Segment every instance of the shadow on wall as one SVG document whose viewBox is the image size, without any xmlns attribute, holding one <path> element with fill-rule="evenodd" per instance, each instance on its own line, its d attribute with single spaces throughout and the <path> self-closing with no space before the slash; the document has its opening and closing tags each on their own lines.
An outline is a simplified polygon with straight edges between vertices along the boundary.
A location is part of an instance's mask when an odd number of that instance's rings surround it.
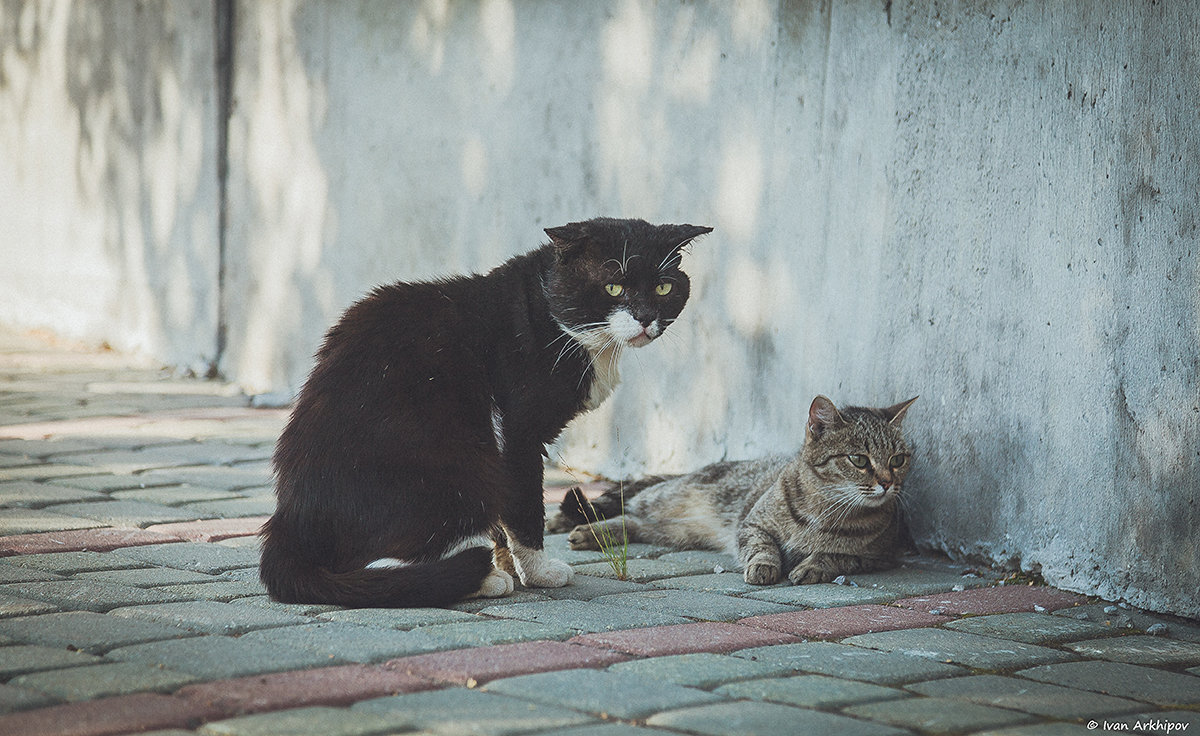
<svg viewBox="0 0 1200 736">
<path fill-rule="evenodd" d="M 670 340 L 629 360 L 626 399 L 602 409 L 569 433 L 583 462 L 632 446 L 632 457 L 681 462 L 697 444 L 697 426 L 728 427 L 732 392 L 722 361 L 696 361 L 698 353 L 722 353 L 750 395 L 762 397 L 785 379 L 774 363 L 778 330 L 809 329 L 812 320 L 799 310 L 775 326 L 771 315 L 788 293 L 806 245 L 789 232 L 782 252 L 772 232 L 791 230 L 790 215 L 825 199 L 796 195 L 797 161 L 811 168 L 809 152 L 771 151 L 768 142 L 781 124 L 769 75 L 746 85 L 746 72 L 771 68 L 782 31 L 765 1 L 713 6 L 647 4 L 577 5 L 491 1 L 479 3 L 283 3 L 239 5 L 235 84 L 236 107 L 231 127 L 229 264 L 225 303 L 231 343 L 222 365 L 225 374 L 257 390 L 289 394 L 301 385 L 323 332 L 347 305 L 377 283 L 488 268 L 545 240 L 541 228 L 599 214 L 709 223 L 718 230 L 687 259 L 698 290 Z M 761 438 L 749 446 L 758 449 L 794 440 L 794 417 L 763 402 L 769 419 L 715 434 Z M 703 406 L 704 417 L 694 424 L 670 421 L 691 406 Z M 745 358 L 725 346 L 756 345 Z M 702 373 L 681 386 L 672 377 L 696 372 Z M 703 442 L 717 452 L 713 429 Z M 815 33 L 825 21 L 814 12 Z"/>
<path fill-rule="evenodd" d="M 11 299 L 2 308 L 17 325 L 49 327 L 73 337 L 98 340 L 202 371 L 216 358 L 217 276 L 216 160 L 211 7 L 205 4 L 141 4 L 118 7 L 103 4 L 6 0 L 0 10 L 4 52 L 0 56 L 0 99 L 11 111 L 5 128 L 15 196 L 9 201 L 13 254 Z"/>
</svg>

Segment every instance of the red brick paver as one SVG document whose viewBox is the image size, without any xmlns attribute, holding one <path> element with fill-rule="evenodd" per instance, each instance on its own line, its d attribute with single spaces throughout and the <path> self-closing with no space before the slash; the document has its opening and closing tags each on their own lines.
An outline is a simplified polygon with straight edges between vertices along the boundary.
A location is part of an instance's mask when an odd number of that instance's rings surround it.
<svg viewBox="0 0 1200 736">
<path fill-rule="evenodd" d="M 504 677 L 558 670 L 598 667 L 627 660 L 626 656 L 585 646 L 555 641 L 535 641 L 411 656 L 393 660 L 383 665 L 389 669 L 446 683 L 471 686 Z"/>
<path fill-rule="evenodd" d="M 931 626 L 952 620 L 949 616 L 933 615 L 919 611 L 880 605 L 859 605 L 836 608 L 818 609 L 752 617 L 740 620 L 740 624 L 773 630 L 806 638 L 825 639 L 838 639 L 859 634 Z"/>
<path fill-rule="evenodd" d="M 216 542 L 227 539 L 255 535 L 270 517 L 266 516 L 224 519 L 214 519 L 160 524 L 147 527 L 146 531 L 166 534 L 194 542 Z"/>
<path fill-rule="evenodd" d="M 25 534 L 0 537 L 0 557 L 24 554 L 36 554 L 53 552 L 90 551 L 103 552 L 126 547 L 186 541 L 182 538 L 170 534 L 151 532 L 146 530 L 136 529 L 99 528 L 92 529 Z"/>
<path fill-rule="evenodd" d="M 950 615 L 985 614 L 1043 611 L 1052 611 L 1086 603 L 1086 596 L 1040 586 L 1017 585 L 984 588 L 914 597 L 896 601 L 896 606 L 923 611 L 935 611 Z"/>
<path fill-rule="evenodd" d="M 700 652 L 721 653 L 752 647 L 799 642 L 799 638 L 784 633 L 730 623 L 703 622 L 612 632 L 587 634 L 572 638 L 570 642 L 642 656 L 661 656 Z"/>
<path fill-rule="evenodd" d="M 171 728 L 190 728 L 219 716 L 220 712 L 211 707 L 169 696 L 156 694 L 136 694 L 91 701 L 72 703 L 0 716 L 0 734 L 7 736 L 105 736 Z"/>
<path fill-rule="evenodd" d="M 436 684 L 426 679 L 380 666 L 350 665 L 302 671 L 295 671 L 217 681 L 188 686 L 177 692 L 176 696 L 197 705 L 218 711 L 227 716 L 317 705 L 340 706 L 371 698 L 437 688 Z"/>
</svg>

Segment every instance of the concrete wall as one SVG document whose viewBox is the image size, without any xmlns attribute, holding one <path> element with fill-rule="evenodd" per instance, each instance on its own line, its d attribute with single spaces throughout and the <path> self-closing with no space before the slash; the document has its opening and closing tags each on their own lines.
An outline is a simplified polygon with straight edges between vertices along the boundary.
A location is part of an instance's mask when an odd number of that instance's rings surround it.
<svg viewBox="0 0 1200 736">
<path fill-rule="evenodd" d="M 1200 508 L 1200 275 L 1197 215 L 1200 210 L 1200 3 L 742 2 L 280 2 L 235 2 L 224 265 L 219 314 L 227 338 L 215 355 L 224 374 L 258 391 L 291 392 L 302 382 L 322 333 L 348 303 L 379 282 L 485 268 L 543 241 L 542 228 L 599 213 L 716 226 L 684 260 L 695 285 L 692 301 L 667 339 L 625 358 L 625 382 L 610 401 L 566 432 L 554 456 L 579 468 L 616 474 L 689 469 L 705 462 L 793 448 L 801 441 L 804 411 L 816 392 L 850 403 L 889 403 L 921 394 L 906 424 L 919 456 L 908 488 L 918 536 L 933 548 L 1037 570 L 1056 585 L 1182 614 L 1200 616 Z M 53 105 L 4 120 L 3 135 L 46 119 L 73 131 Z M 169 59 L 213 47 L 197 17 L 197 38 L 161 41 Z M 208 6 L 150 3 L 136 17 L 201 16 Z M 207 257 L 216 248 L 196 231 L 161 251 Z M 32 229 L 25 242 L 70 256 L 81 246 Z M 111 199 L 146 222 L 149 195 L 133 189 Z M 208 315 L 214 293 L 196 287 L 190 309 Z M 203 86 L 204 62 L 171 72 Z M 212 108 L 213 94 L 197 88 L 188 103 Z M 21 279 L 25 283 L 46 271 L 29 258 Z M 130 79 L 163 77 L 159 63 Z M 5 5 L 4 34 L 20 33 Z M 111 265 L 95 247 L 80 253 Z"/>
<path fill-rule="evenodd" d="M 144 353 L 201 372 L 215 359 L 218 315 L 218 247 L 216 125 L 212 4 L 206 3 L 74 3 L 51 0 L 2 0 L 0 10 L 0 321 L 24 327 L 47 328 L 70 338 L 106 342 L 119 349 Z"/>
</svg>

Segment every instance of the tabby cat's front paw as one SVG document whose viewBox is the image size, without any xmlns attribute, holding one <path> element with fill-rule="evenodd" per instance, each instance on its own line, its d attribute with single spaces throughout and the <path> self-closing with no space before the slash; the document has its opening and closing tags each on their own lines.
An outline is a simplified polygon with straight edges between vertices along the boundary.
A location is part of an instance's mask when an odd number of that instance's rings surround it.
<svg viewBox="0 0 1200 736">
<path fill-rule="evenodd" d="M 584 524 L 575 527 L 568 536 L 568 543 L 571 549 L 576 550 L 598 550 L 599 546 L 596 537 L 592 532 L 590 525 Z"/>
<path fill-rule="evenodd" d="M 789 579 L 793 585 L 801 585 L 823 583 L 831 582 L 837 577 L 834 573 L 826 569 L 815 566 L 807 565 L 798 565 L 789 574 Z"/>
<path fill-rule="evenodd" d="M 747 565 L 744 574 L 744 579 L 746 583 L 754 585 L 770 585 L 776 583 L 780 578 L 781 571 L 778 565 L 766 563 L 752 563 Z"/>
</svg>

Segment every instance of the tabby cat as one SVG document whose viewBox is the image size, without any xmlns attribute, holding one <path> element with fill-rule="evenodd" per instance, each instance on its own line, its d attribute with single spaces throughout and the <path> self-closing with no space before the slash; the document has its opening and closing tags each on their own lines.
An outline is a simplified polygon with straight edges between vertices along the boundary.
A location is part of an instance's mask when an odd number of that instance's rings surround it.
<svg viewBox="0 0 1200 736">
<path fill-rule="evenodd" d="M 809 408 L 804 445 L 798 454 L 745 461 L 715 463 L 688 475 L 645 478 L 610 490 L 590 504 L 576 488 L 566 495 L 559 514 L 546 525 L 550 531 L 570 531 L 568 541 L 574 549 L 597 549 L 596 525 L 604 525 L 620 540 L 623 526 L 629 540 L 677 547 L 721 550 L 737 557 L 747 583 L 758 585 L 776 584 L 785 573 L 793 584 L 829 582 L 842 575 L 895 567 L 902 544 L 907 541 L 897 502 L 911 459 L 900 430 L 903 417 L 916 398 L 882 409 L 847 407 L 840 410 L 827 397 L 817 396 Z"/>
<path fill-rule="evenodd" d="M 277 509 L 262 530 L 261 580 L 278 601 L 388 607 L 445 605 L 472 595 L 501 596 L 513 591 L 513 577 L 493 566 L 493 537 L 510 549 L 515 571 L 526 586 L 559 587 L 572 580 L 571 568 L 543 553 L 543 450 L 573 417 L 603 401 L 618 381 L 617 360 L 626 346 L 641 347 L 656 339 L 679 315 L 689 295 L 689 278 L 679 269 L 683 247 L 712 228 L 689 225 L 652 225 L 640 220 L 597 219 L 546 229 L 551 242 L 505 263 L 486 274 L 383 286 L 349 308 L 327 335 L 275 450 Z"/>
</svg>

